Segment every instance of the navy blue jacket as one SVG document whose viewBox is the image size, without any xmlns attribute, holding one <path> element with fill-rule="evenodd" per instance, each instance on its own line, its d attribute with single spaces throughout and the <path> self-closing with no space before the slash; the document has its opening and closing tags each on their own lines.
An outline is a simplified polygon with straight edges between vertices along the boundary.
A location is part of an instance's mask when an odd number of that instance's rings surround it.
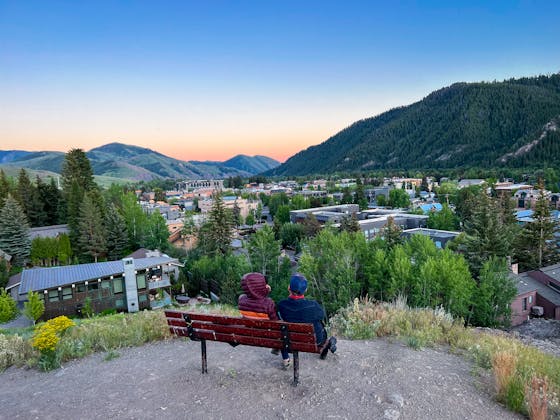
<svg viewBox="0 0 560 420">
<path fill-rule="evenodd" d="M 325 313 L 323 309 L 316 301 L 303 299 L 294 299 L 288 298 L 279 302 L 277 306 L 279 314 L 281 319 L 288 322 L 305 323 L 313 323 L 317 342 L 320 345 L 325 342 L 327 335 L 324 327 L 322 321 L 325 316 Z"/>
</svg>

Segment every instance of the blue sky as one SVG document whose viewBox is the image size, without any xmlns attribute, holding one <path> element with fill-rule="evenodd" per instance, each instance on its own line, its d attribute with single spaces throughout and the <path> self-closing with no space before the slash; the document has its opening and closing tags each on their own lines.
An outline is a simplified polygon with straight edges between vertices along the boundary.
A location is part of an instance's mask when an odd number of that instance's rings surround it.
<svg viewBox="0 0 560 420">
<path fill-rule="evenodd" d="M 420 99 L 432 91 L 458 81 L 486 81 L 560 72 L 560 1 L 440 1 L 367 2 L 171 1 L 79 1 L 0 1 L 0 149 L 61 150 L 77 147 L 88 149 L 113 141 L 144 146 L 184 160 L 224 160 L 238 153 L 267 155 L 282 160 L 307 147 L 321 142 L 353 122 Z"/>
</svg>

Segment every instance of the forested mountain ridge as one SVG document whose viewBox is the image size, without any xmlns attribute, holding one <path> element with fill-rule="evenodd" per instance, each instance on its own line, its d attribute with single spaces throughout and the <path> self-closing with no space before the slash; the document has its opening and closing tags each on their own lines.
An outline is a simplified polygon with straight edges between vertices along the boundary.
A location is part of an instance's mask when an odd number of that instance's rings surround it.
<svg viewBox="0 0 560 420">
<path fill-rule="evenodd" d="M 156 178 L 223 178 L 231 176 L 247 176 L 256 174 L 272 168 L 280 164 L 272 159 L 260 156 L 251 157 L 239 155 L 225 162 L 207 162 L 185 161 L 172 158 L 147 148 L 117 143 L 111 143 L 91 150 L 86 154 L 90 160 L 95 175 L 134 180 L 148 180 Z M 0 151 L 0 166 L 16 167 L 60 173 L 62 163 L 64 159 L 64 153 L 56 152 Z M 243 166 L 237 163 L 241 159 Z"/>
<path fill-rule="evenodd" d="M 322 143 L 300 152 L 275 169 L 266 173 L 276 175 L 302 175 L 348 171 L 362 171 L 380 169 L 422 169 L 471 167 L 490 168 L 498 166 L 519 167 L 541 167 L 545 164 L 555 166 L 560 162 L 560 74 L 488 83 L 457 83 L 432 93 L 420 101 L 408 106 L 396 108 L 374 117 L 358 121 Z"/>
</svg>

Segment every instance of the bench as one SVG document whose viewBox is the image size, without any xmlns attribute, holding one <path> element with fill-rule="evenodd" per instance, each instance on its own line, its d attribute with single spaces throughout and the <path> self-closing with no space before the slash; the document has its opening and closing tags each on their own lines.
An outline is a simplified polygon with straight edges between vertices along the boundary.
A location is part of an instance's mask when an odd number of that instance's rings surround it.
<svg viewBox="0 0 560 420">
<path fill-rule="evenodd" d="M 281 350 L 285 349 L 293 354 L 293 364 L 294 374 L 293 385 L 297 386 L 299 379 L 299 352 L 320 353 L 322 348 L 317 345 L 313 324 L 299 323 L 293 323 L 281 321 L 259 320 L 210 314 L 204 314 L 171 310 L 166 310 L 165 313 L 170 333 L 178 336 L 189 337 L 192 341 L 201 341 L 202 373 L 207 373 L 207 363 L 206 340 L 225 342 L 234 345 L 242 345 L 255 346 Z"/>
</svg>

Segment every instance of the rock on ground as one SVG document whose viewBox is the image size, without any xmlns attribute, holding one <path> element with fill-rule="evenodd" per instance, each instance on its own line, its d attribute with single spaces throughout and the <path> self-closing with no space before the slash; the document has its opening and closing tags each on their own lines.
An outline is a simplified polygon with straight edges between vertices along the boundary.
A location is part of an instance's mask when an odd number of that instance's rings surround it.
<svg viewBox="0 0 560 420">
<path fill-rule="evenodd" d="M 106 355 L 99 354 L 65 364 L 61 369 L 46 373 L 12 367 L 0 375 L 0 419 L 151 419 L 155 418 L 178 419 L 354 419 L 358 418 L 401 419 L 516 419 L 521 417 L 508 411 L 493 400 L 488 378 L 473 375 L 472 366 L 466 360 L 443 349 L 414 350 L 397 341 L 382 339 L 370 341 L 339 341 L 338 352 L 323 361 L 313 354 L 300 354 L 300 386 L 291 386 L 293 370 L 282 371 L 280 357 L 271 355 L 268 349 L 242 346 L 232 347 L 223 343 L 208 342 L 208 375 L 200 374 L 200 344 L 181 339 L 173 339 L 136 348 L 121 349 L 119 357 L 105 361 Z"/>
</svg>

